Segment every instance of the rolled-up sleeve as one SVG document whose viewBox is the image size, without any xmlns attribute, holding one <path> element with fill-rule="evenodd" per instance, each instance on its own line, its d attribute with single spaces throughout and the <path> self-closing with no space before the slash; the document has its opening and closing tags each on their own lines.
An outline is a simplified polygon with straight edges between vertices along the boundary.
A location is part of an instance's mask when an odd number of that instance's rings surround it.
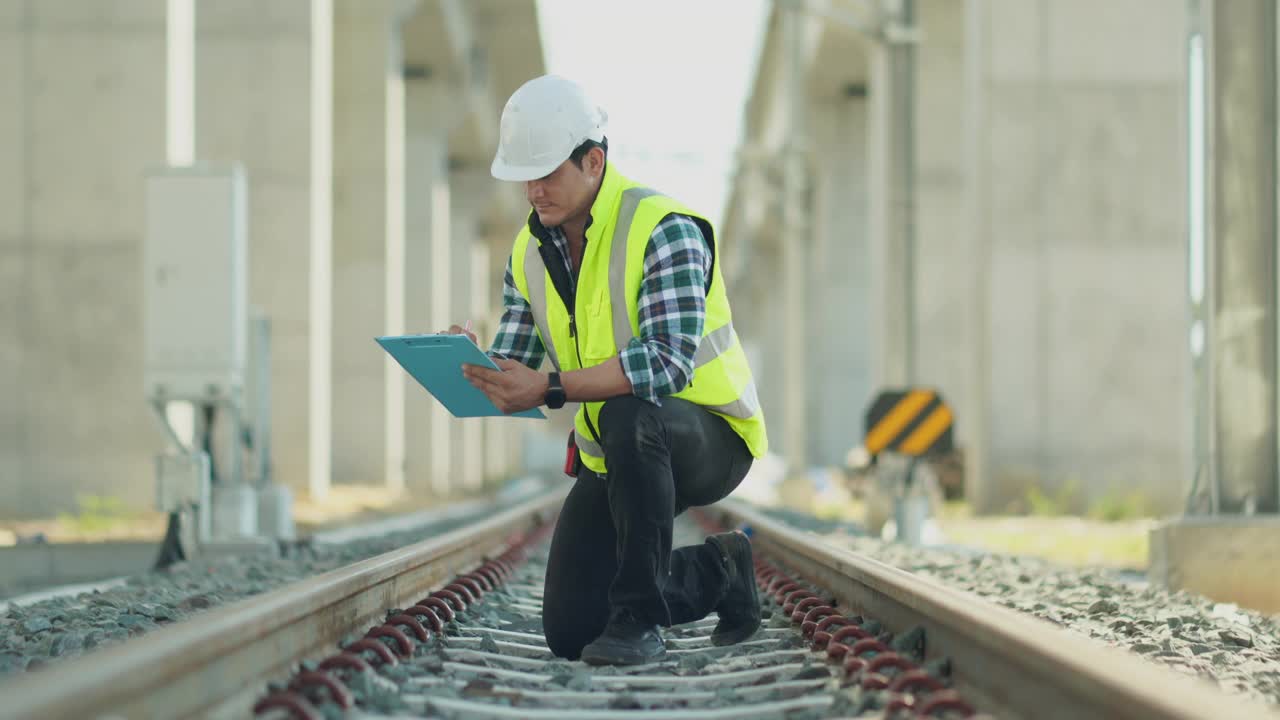
<svg viewBox="0 0 1280 720">
<path fill-rule="evenodd" d="M 660 398 L 680 391 L 687 385 L 694 372 L 694 359 L 704 327 L 707 279 L 711 271 L 712 258 L 707 241 L 698 225 L 686 216 L 670 215 L 655 227 L 644 257 L 644 273 L 638 304 L 639 336 L 632 339 L 620 355 L 623 371 L 630 381 L 634 396 L 660 405 Z"/>
</svg>

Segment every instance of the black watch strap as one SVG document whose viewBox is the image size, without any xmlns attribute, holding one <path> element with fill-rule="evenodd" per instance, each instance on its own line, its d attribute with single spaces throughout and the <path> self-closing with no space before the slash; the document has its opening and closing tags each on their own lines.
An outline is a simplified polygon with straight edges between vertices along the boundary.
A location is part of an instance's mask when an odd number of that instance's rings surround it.
<svg viewBox="0 0 1280 720">
<path fill-rule="evenodd" d="M 544 396 L 544 401 L 548 408 L 555 409 L 559 409 L 563 407 L 566 401 L 566 394 L 560 378 L 560 372 L 551 372 L 549 375 L 549 381 L 548 388 Z"/>
</svg>

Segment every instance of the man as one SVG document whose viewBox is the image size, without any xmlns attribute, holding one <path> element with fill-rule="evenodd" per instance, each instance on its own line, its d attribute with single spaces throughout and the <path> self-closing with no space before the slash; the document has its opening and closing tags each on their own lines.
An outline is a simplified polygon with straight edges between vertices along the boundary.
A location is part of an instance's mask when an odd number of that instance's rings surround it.
<svg viewBox="0 0 1280 720">
<path fill-rule="evenodd" d="M 570 451 L 577 477 L 558 518 L 545 579 L 542 620 L 548 646 L 557 656 L 599 664 L 638 664 L 659 660 L 666 654 L 659 627 L 695 621 L 717 611 L 719 619 L 711 641 L 731 645 L 753 635 L 761 623 L 750 544 L 743 533 L 720 533 L 697 545 L 671 550 L 673 519 L 687 508 L 716 502 L 731 493 L 767 446 L 766 429 L 745 355 L 734 333 L 711 224 L 699 214 L 622 176 L 607 160 L 606 116 L 576 84 L 558 76 L 532 79 L 513 94 L 502 112 L 500 143 L 490 172 L 499 180 L 523 182 L 532 211 L 516 239 L 504 282 L 505 313 L 490 351 L 501 372 L 467 365 L 464 375 L 506 413 L 580 402 Z M 537 372 L 545 357 L 553 372 Z"/>
</svg>

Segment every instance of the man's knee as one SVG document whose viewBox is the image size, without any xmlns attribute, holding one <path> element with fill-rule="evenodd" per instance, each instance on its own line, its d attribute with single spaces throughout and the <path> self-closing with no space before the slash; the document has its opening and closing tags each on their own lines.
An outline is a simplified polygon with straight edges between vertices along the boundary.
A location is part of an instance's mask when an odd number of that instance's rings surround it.
<svg viewBox="0 0 1280 720">
<path fill-rule="evenodd" d="M 607 452 L 610 448 L 617 450 L 657 444 L 665 444 L 666 431 L 659 407 L 651 403 L 630 395 L 605 400 L 599 413 L 601 441 Z"/>
</svg>

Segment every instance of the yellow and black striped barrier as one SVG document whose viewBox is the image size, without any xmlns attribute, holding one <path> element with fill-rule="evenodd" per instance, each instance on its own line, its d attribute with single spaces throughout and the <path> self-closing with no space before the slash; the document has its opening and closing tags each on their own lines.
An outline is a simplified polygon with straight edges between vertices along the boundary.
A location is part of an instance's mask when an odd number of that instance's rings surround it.
<svg viewBox="0 0 1280 720">
<path fill-rule="evenodd" d="M 887 450 L 913 456 L 920 456 L 935 452 L 946 452 L 952 449 L 952 434 L 953 416 L 950 408 L 936 391 L 924 387 L 902 390 L 890 390 L 881 392 L 866 413 L 866 432 L 864 443 L 866 451 L 873 456 Z"/>
</svg>

